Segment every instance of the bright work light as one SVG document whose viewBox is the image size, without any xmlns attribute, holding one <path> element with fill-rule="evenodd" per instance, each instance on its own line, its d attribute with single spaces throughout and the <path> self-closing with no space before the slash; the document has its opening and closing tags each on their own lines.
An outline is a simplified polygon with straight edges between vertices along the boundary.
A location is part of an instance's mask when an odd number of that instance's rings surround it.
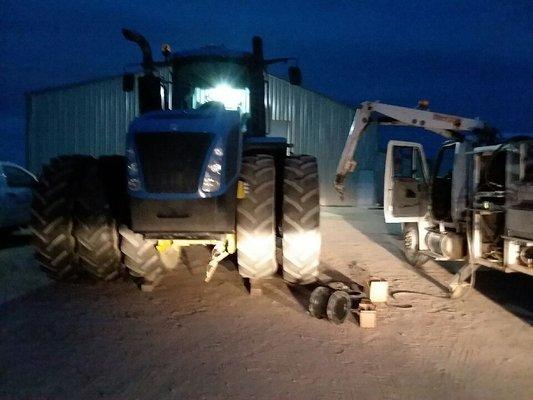
<svg viewBox="0 0 533 400">
<path fill-rule="evenodd" d="M 241 113 L 245 113 L 249 112 L 249 88 L 235 88 L 226 83 L 222 83 L 212 88 L 195 88 L 193 102 L 193 108 L 196 108 L 200 105 L 210 101 L 214 101 L 222 103 L 227 110 L 240 110 Z"/>
</svg>

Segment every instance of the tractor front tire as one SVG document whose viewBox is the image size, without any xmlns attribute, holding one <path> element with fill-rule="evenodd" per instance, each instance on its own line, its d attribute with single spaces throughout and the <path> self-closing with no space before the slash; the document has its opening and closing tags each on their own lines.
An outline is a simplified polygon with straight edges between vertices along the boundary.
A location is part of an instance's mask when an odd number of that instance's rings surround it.
<svg viewBox="0 0 533 400">
<path fill-rule="evenodd" d="M 275 215 L 275 165 L 272 155 L 260 155 L 246 156 L 242 160 L 241 179 L 245 186 L 245 197 L 237 202 L 237 255 L 239 272 L 242 277 L 252 279 L 268 278 L 275 274 L 277 270 L 276 252 Z"/>
<path fill-rule="evenodd" d="M 317 280 L 320 254 L 321 238 L 319 227 L 319 184 L 316 158 L 308 155 L 286 157 L 284 171 L 283 216 L 282 228 L 283 234 L 283 277 L 287 282 L 301 284 L 310 284 Z"/>
<path fill-rule="evenodd" d="M 41 266 L 51 278 L 58 280 L 73 280 L 80 276 L 80 271 L 76 249 L 76 241 L 73 235 L 73 216 L 75 204 L 75 199 L 85 168 L 91 158 L 83 156 L 62 156 L 51 160 L 50 164 L 44 166 L 39 182 L 33 192 L 30 228 L 33 234 L 33 245 L 36 252 L 35 256 Z"/>
<path fill-rule="evenodd" d="M 123 255 L 123 262 L 129 273 L 135 278 L 142 278 L 146 284 L 154 283 L 158 283 L 169 270 L 175 269 L 180 259 L 180 253 L 172 249 L 167 250 L 164 260 L 156 248 L 158 241 L 155 239 L 146 239 L 142 234 L 137 233 L 122 225 L 119 229 L 121 240 L 120 249 Z"/>
<path fill-rule="evenodd" d="M 103 175 L 111 172 L 103 170 L 98 160 L 93 159 L 87 169 L 76 203 L 76 211 L 74 219 L 74 236 L 77 242 L 77 248 L 80 265 L 88 274 L 98 279 L 111 280 L 119 276 L 121 269 L 121 256 L 118 244 L 119 239 L 116 221 L 112 216 L 103 181 Z"/>
</svg>

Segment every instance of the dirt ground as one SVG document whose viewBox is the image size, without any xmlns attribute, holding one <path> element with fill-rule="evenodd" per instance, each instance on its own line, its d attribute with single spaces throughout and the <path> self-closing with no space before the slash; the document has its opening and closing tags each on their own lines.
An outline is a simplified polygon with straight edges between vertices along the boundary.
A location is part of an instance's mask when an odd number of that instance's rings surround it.
<svg viewBox="0 0 533 400">
<path fill-rule="evenodd" d="M 381 211 L 349 208 L 329 208 L 322 212 L 323 250 L 322 279 L 362 282 L 369 275 L 388 278 L 392 295 L 388 304 L 378 309 L 378 328 L 362 330 L 352 317 L 341 326 L 312 318 L 307 312 L 309 288 L 289 288 L 279 278 L 266 282 L 263 296 L 249 296 L 231 262 L 225 262 L 209 284 L 202 283 L 208 254 L 205 248 L 191 248 L 186 251 L 186 266 L 168 278 L 152 293 L 139 292 L 131 282 L 63 284 L 51 282 L 36 267 L 24 234 L 4 240 L 0 246 L 0 369 L 0 399 L 186 399 L 251 399 L 533 399 L 533 278 L 521 275 L 507 275 L 491 271 L 478 273 L 477 289 L 464 300 L 447 300 L 444 285 L 453 273 L 449 268 L 431 261 L 418 271 L 402 261 L 399 241 L 382 222 Z"/>
</svg>

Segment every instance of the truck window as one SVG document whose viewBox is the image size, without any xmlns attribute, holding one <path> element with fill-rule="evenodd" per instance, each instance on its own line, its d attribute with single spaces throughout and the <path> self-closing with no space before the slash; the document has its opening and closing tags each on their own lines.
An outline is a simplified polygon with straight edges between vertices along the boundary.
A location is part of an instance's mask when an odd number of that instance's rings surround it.
<svg viewBox="0 0 533 400">
<path fill-rule="evenodd" d="M 423 181 L 425 180 L 421 155 L 419 149 L 411 146 L 394 146 L 393 154 L 394 166 L 394 178 L 411 178 L 419 181 Z"/>
<path fill-rule="evenodd" d="M 455 153 L 456 145 L 453 143 L 442 146 L 437 157 L 434 173 L 433 181 L 433 185 L 431 193 L 432 201 L 432 214 L 435 219 L 445 221 L 451 221 L 451 204 L 452 182 Z"/>
<path fill-rule="evenodd" d="M 27 173 L 21 169 L 11 166 L 2 166 L 6 180 L 7 185 L 10 187 L 31 187 L 34 182 L 35 182 L 32 176 Z"/>
<path fill-rule="evenodd" d="M 440 178 L 452 179 L 453 168 L 455 155 L 455 145 L 450 145 L 452 146 L 447 146 L 443 147 L 437 161 L 438 164 L 435 177 Z"/>
</svg>

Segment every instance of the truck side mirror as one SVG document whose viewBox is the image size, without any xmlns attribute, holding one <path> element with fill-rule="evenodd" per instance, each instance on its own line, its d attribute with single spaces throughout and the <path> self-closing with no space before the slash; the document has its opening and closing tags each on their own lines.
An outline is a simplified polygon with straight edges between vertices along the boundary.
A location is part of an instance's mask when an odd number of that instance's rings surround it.
<svg viewBox="0 0 533 400">
<path fill-rule="evenodd" d="M 291 66 L 288 70 L 289 81 L 291 85 L 301 86 L 302 82 L 302 76 L 300 68 L 295 66 Z"/>
<path fill-rule="evenodd" d="M 122 84 L 122 90 L 125 92 L 131 92 L 134 90 L 135 84 L 135 75 L 132 73 L 126 73 L 123 75 Z"/>
</svg>

